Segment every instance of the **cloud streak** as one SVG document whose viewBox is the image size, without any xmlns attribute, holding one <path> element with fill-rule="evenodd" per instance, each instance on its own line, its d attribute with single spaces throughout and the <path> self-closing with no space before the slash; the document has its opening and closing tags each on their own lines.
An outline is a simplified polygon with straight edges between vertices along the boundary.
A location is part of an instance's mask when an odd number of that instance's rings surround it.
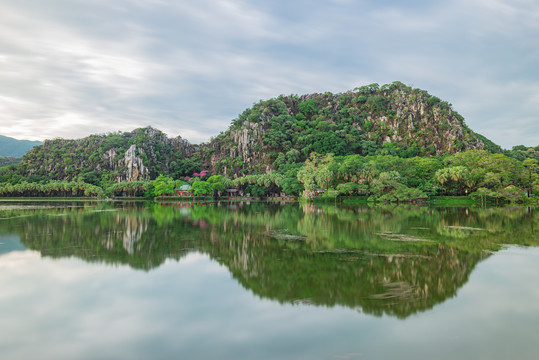
<svg viewBox="0 0 539 360">
<path fill-rule="evenodd" d="M 180 135 L 195 143 L 205 141 L 227 128 L 231 120 L 255 102 L 282 94 L 320 92 L 341 92 L 373 82 L 388 83 L 397 80 L 422 88 L 451 103 L 465 118 L 471 128 L 507 148 L 518 144 L 535 145 L 539 143 L 538 99 L 539 61 L 539 5 L 532 1 L 483 0 L 448 2 L 415 1 L 405 4 L 394 1 L 379 3 L 343 1 L 325 1 L 314 4 L 304 1 L 278 1 L 253 4 L 244 0 L 208 1 L 129 0 L 121 4 L 104 1 L 58 1 L 45 4 L 8 1 L 0 6 L 0 134 L 19 138 L 40 139 L 59 137 L 72 138 L 151 125 L 173 136 Z"/>
</svg>

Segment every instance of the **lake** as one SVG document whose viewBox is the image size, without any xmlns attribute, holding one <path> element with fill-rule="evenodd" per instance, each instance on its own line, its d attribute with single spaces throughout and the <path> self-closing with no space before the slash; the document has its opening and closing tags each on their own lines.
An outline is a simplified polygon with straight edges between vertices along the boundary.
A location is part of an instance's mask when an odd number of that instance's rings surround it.
<svg viewBox="0 0 539 360">
<path fill-rule="evenodd" d="M 527 207 L 345 206 L 286 203 L 182 203 L 34 201 L 0 201 L 0 359 L 444 359 L 538 359 L 539 348 L 539 212 Z"/>
</svg>

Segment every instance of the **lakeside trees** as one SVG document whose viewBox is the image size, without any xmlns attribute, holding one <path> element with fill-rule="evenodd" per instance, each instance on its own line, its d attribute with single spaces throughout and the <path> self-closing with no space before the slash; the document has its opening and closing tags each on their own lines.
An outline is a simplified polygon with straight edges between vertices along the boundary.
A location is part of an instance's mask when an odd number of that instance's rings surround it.
<svg viewBox="0 0 539 360">
<path fill-rule="evenodd" d="M 179 186 L 188 182 L 192 185 L 192 194 L 218 197 L 227 195 L 227 190 L 232 190 L 231 194 L 257 197 L 276 196 L 284 194 L 311 199 L 318 196 L 332 198 L 362 195 L 373 201 L 387 201 L 400 202 L 426 198 L 433 195 L 451 195 L 462 196 L 474 194 L 474 198 L 481 198 L 521 200 L 525 196 L 539 195 L 539 166 L 536 158 L 528 156 L 533 152 L 526 152 L 528 157 L 522 160 L 503 154 L 493 154 L 486 151 L 472 150 L 448 156 L 405 158 L 393 155 L 359 155 L 335 156 L 331 153 L 325 154 L 311 153 L 305 161 L 301 162 L 301 156 L 295 149 L 284 154 L 280 152 L 274 163 L 275 171 L 230 178 L 222 174 L 209 174 L 206 170 L 178 179 L 161 174 L 154 180 L 113 182 L 113 174 L 100 174 L 98 178 L 107 180 L 96 184 L 79 180 L 69 182 L 52 180 L 43 175 L 25 178 L 17 174 L 14 165 L 0 169 L 0 196 L 25 197 L 44 196 L 143 197 L 152 198 L 161 194 L 174 193 Z M 89 181 L 94 177 L 88 176 Z"/>
<path fill-rule="evenodd" d="M 28 182 L 24 181 L 16 184 L 4 183 L 0 184 L 0 196 L 5 197 L 99 197 L 103 195 L 103 189 L 94 185 L 82 182 L 51 181 L 46 183 Z"/>
</svg>

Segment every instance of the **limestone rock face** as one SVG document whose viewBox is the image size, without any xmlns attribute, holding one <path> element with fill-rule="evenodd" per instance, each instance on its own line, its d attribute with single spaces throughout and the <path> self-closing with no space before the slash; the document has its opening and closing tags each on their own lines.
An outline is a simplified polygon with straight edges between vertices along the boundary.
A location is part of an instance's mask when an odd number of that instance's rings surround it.
<svg viewBox="0 0 539 360">
<path fill-rule="evenodd" d="M 134 143 L 125 153 L 123 160 L 125 168 L 126 168 L 126 172 L 124 173 L 126 181 L 135 181 L 139 180 L 144 179 L 145 174 L 147 173 L 147 169 L 144 167 L 143 160 L 135 154 L 136 146 Z"/>
<path fill-rule="evenodd" d="M 117 154 L 115 149 L 108 149 L 110 150 L 106 151 L 103 157 L 107 161 L 108 165 L 110 168 L 114 168 L 115 166 L 114 159 L 115 159 Z"/>
</svg>

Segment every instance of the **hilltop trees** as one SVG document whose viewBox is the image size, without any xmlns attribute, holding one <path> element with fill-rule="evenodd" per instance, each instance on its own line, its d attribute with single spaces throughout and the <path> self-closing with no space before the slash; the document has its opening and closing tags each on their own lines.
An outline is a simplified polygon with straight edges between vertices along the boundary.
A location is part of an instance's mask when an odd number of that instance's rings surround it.
<svg viewBox="0 0 539 360">
<path fill-rule="evenodd" d="M 181 138 L 170 139 L 162 132 L 150 127 L 146 127 L 127 132 L 120 132 L 101 135 L 92 135 L 85 138 L 74 140 L 59 139 L 47 140 L 41 145 L 35 147 L 24 156 L 16 170 L 19 175 L 28 178 L 32 176 L 42 176 L 52 180 L 75 181 L 83 181 L 104 188 L 116 182 L 126 181 L 130 182 L 156 179 L 160 173 L 177 178 L 190 174 L 199 169 L 201 165 L 194 155 L 196 147 Z"/>
<path fill-rule="evenodd" d="M 528 159 L 524 160 L 523 165 L 526 170 L 528 179 L 527 185 L 528 191 L 528 195 L 529 197 L 532 192 L 532 179 L 533 177 L 537 177 L 537 169 L 539 168 L 538 161 L 535 159 Z"/>
</svg>

